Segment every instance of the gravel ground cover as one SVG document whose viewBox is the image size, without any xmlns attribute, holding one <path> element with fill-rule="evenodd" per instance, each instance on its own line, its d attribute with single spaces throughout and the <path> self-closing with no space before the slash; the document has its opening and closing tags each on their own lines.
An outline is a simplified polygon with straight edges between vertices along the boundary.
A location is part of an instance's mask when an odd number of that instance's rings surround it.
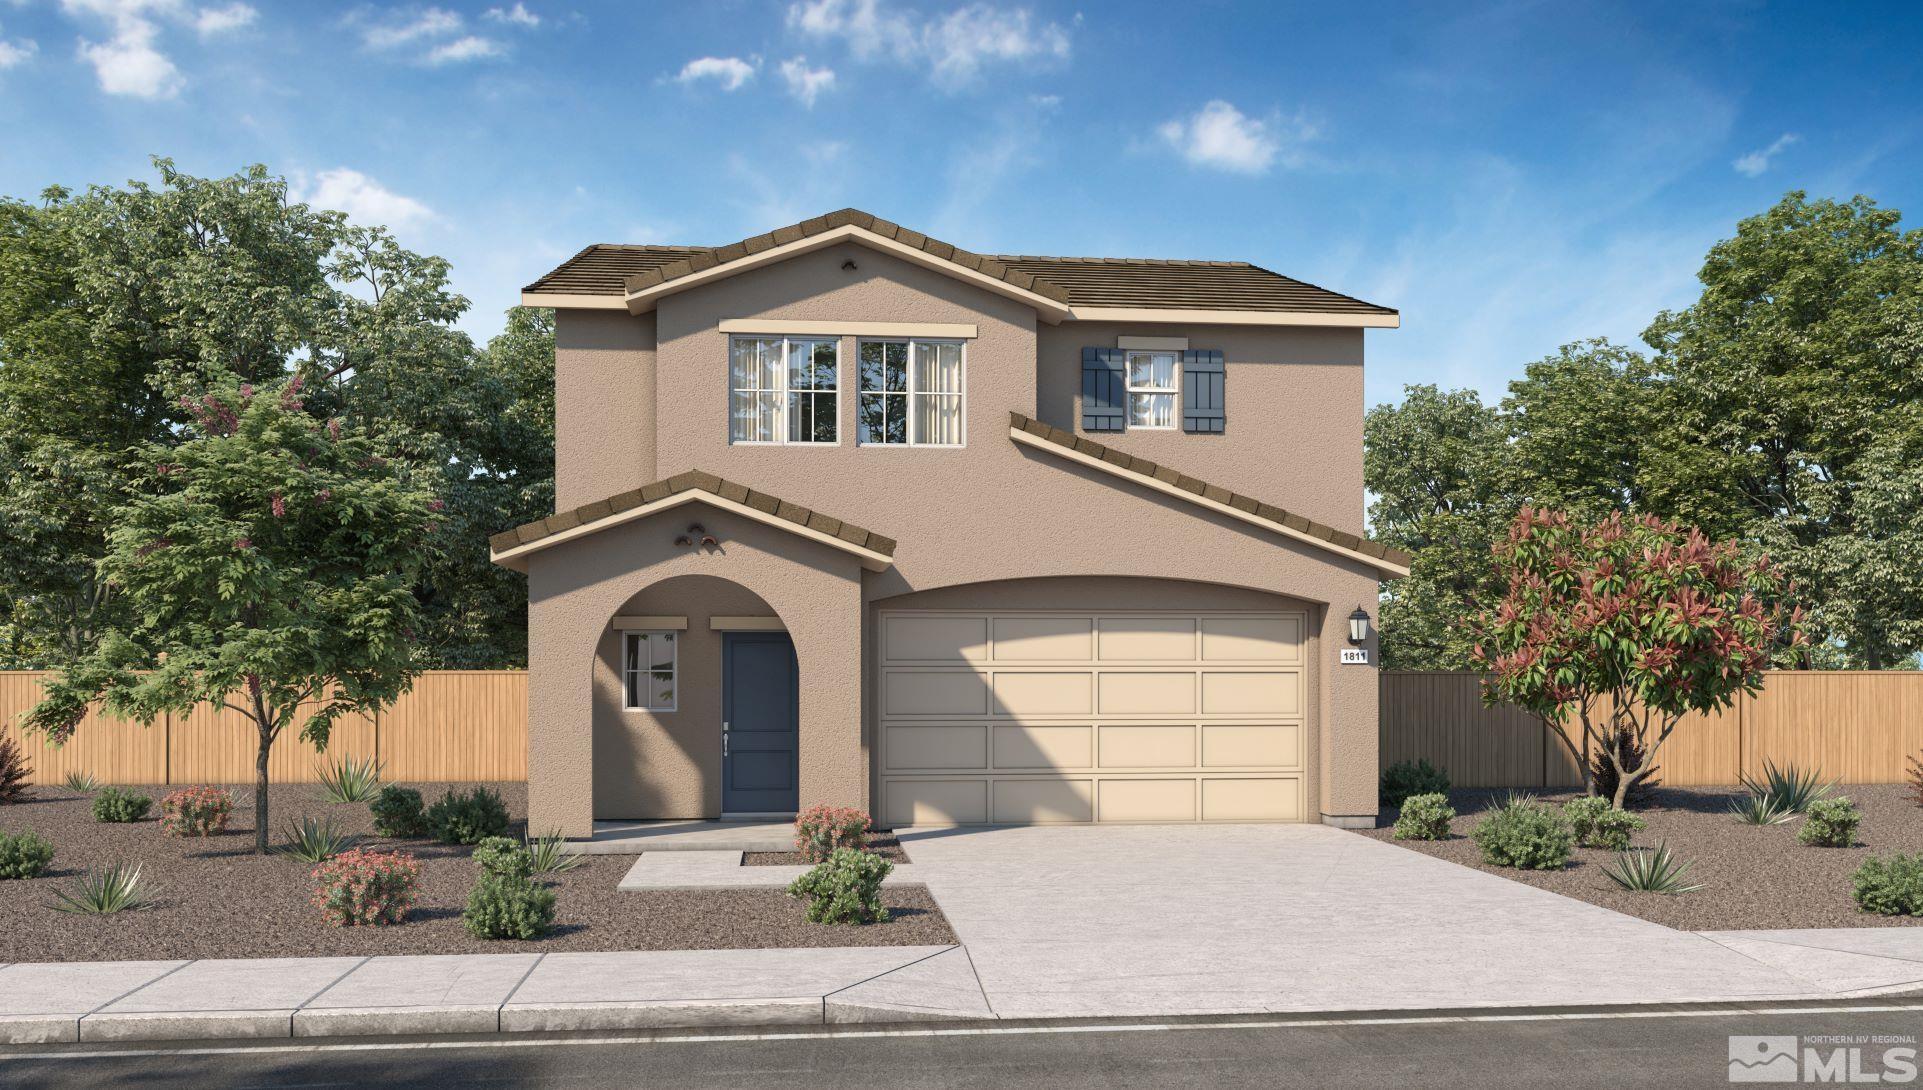
<svg viewBox="0 0 1923 1090">
<path fill-rule="evenodd" d="M 0 831 L 34 830 L 54 843 L 57 852 L 50 873 L 38 879 L 0 881 L 0 962 L 400 954 L 760 948 L 943 944 L 956 941 L 939 909 L 921 886 L 884 890 L 883 897 L 895 917 L 885 925 L 831 926 L 807 922 L 803 904 L 776 891 L 689 891 L 619 892 L 614 888 L 634 857 L 600 856 L 552 879 L 558 894 L 555 929 L 546 937 L 529 942 L 476 940 L 463 929 L 459 915 L 475 876 L 470 848 L 373 837 L 367 805 L 325 803 L 316 784 L 271 787 L 271 817 L 277 840 L 284 825 L 304 815 L 333 819 L 337 827 L 363 835 L 362 847 L 413 852 L 421 862 L 420 898 L 403 926 L 372 928 L 332 928 L 311 903 L 311 867 L 286 857 L 253 855 L 252 787 L 232 787 L 237 802 L 227 830 L 208 839 L 169 837 L 152 818 L 129 826 L 95 823 L 88 797 L 56 787 L 35 787 L 23 802 L 0 807 Z M 117 860 L 140 862 L 154 905 L 104 918 L 72 915 L 47 908 L 56 890 L 87 869 Z M 524 784 L 488 784 L 502 794 L 521 836 L 526 798 Z M 455 784 L 412 784 L 429 804 Z M 142 787 L 156 802 L 173 787 Z"/>
<path fill-rule="evenodd" d="M 1484 865 L 1469 834 L 1487 810 L 1500 802 L 1503 792 L 1454 791 L 1450 798 L 1458 813 L 1447 841 L 1394 841 L 1390 827 L 1397 812 L 1385 808 L 1379 828 L 1362 834 L 1680 930 L 1709 930 L 1913 926 L 1923 919 L 1880 916 L 1859 911 L 1850 897 L 1850 875 L 1869 855 L 1923 851 L 1923 811 L 1905 798 L 1903 784 L 1837 786 L 1833 794 L 1848 796 L 1863 813 L 1855 847 L 1813 848 L 1796 840 L 1801 818 L 1776 826 L 1743 825 L 1727 812 L 1729 801 L 1742 794 L 1739 788 L 1658 788 L 1652 805 L 1636 811 L 1649 825 L 1635 835 L 1634 847 L 1652 849 L 1664 841 L 1679 858 L 1692 863 L 1689 880 L 1704 888 L 1677 896 L 1620 890 L 1601 870 L 1614 853 L 1577 847 L 1566 870 L 1542 872 Z M 1573 792 L 1540 792 L 1537 798 L 1557 805 L 1575 796 Z"/>
<path fill-rule="evenodd" d="M 895 835 L 891 833 L 870 833 L 867 849 L 897 864 L 906 864 L 912 862 Z M 745 852 L 742 865 L 751 866 L 807 865 L 799 852 Z"/>
</svg>

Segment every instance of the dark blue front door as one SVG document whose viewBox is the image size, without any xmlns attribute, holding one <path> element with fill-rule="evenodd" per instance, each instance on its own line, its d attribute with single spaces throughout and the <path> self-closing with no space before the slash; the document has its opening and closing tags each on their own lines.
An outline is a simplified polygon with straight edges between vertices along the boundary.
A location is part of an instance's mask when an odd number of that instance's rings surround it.
<svg viewBox="0 0 1923 1090">
<path fill-rule="evenodd" d="M 786 633 L 748 632 L 724 634 L 723 708 L 724 738 L 722 809 L 726 813 L 794 813 L 798 807 L 798 671 L 793 644 Z"/>
</svg>

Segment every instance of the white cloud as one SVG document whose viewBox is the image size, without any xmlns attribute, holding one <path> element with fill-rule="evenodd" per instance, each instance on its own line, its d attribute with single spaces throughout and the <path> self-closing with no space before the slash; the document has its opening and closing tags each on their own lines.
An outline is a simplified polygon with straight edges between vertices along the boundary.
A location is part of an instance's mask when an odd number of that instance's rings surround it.
<svg viewBox="0 0 1923 1090">
<path fill-rule="evenodd" d="M 344 166 L 321 172 L 310 187 L 304 178 L 296 177 L 293 196 L 295 200 L 320 208 L 345 212 L 350 219 L 363 224 L 402 228 L 420 225 L 435 218 L 432 210 L 420 201 L 391 191 L 360 172 Z"/>
<path fill-rule="evenodd" d="M 542 19 L 527 8 L 525 4 L 517 1 L 509 8 L 494 7 L 485 11 L 485 18 L 498 22 L 532 28 L 540 25 Z"/>
<path fill-rule="evenodd" d="M 808 68 L 805 56 L 798 56 L 780 63 L 779 71 L 788 88 L 789 93 L 811 109 L 820 94 L 833 86 L 836 78 L 834 70 L 826 68 Z"/>
<path fill-rule="evenodd" d="M 434 66 L 500 56 L 503 50 L 499 43 L 484 37 L 469 35 L 437 45 L 423 57 L 424 63 Z"/>
<path fill-rule="evenodd" d="M 32 39 L 20 39 L 12 41 L 0 39 L 0 70 L 9 69 L 25 62 L 37 53 L 37 45 Z"/>
<path fill-rule="evenodd" d="M 235 2 L 219 7 L 210 7 L 200 10 L 194 17 L 194 26 L 197 33 L 204 37 L 212 36 L 243 28 L 252 24 L 257 20 L 258 12 L 247 3 Z"/>
<path fill-rule="evenodd" d="M 151 23 L 136 19 L 119 26 L 110 40 L 98 43 L 81 39 L 77 49 L 77 57 L 93 66 L 101 89 L 104 93 L 153 99 L 174 97 L 184 83 L 184 78 L 171 60 L 153 46 L 158 31 Z"/>
<path fill-rule="evenodd" d="M 1800 140 L 1800 135 L 1786 132 L 1765 148 L 1753 151 L 1735 160 L 1732 165 L 1737 172 L 1751 178 L 1760 176 L 1771 167 L 1773 159 L 1780 153 Z"/>
<path fill-rule="evenodd" d="M 1286 124 L 1275 116 L 1267 120 L 1248 117 L 1229 102 L 1217 99 L 1207 103 L 1191 117 L 1170 120 L 1157 128 L 1158 137 L 1193 166 L 1254 175 L 1267 172 L 1280 155 L 1290 162 L 1300 161 L 1296 146 L 1316 136 L 1314 126 L 1299 118 Z"/>
<path fill-rule="evenodd" d="M 922 64 L 936 83 L 951 88 L 969 83 L 988 65 L 1050 62 L 1066 59 L 1072 50 L 1069 30 L 1057 23 L 1041 21 L 1026 7 L 1003 8 L 984 2 L 973 3 L 925 21 L 915 14 L 890 11 L 883 0 L 799 0 L 788 8 L 787 25 L 809 37 L 842 41 L 856 58 Z"/>
<path fill-rule="evenodd" d="M 757 66 L 740 57 L 703 57 L 687 62 L 674 78 L 675 82 L 687 85 L 711 79 L 718 83 L 723 91 L 732 92 L 740 89 L 754 77 Z"/>
<path fill-rule="evenodd" d="M 458 33 L 464 27 L 460 14 L 444 9 L 430 7 L 403 18 L 365 26 L 362 30 L 362 42 L 371 49 L 388 50 Z"/>
</svg>

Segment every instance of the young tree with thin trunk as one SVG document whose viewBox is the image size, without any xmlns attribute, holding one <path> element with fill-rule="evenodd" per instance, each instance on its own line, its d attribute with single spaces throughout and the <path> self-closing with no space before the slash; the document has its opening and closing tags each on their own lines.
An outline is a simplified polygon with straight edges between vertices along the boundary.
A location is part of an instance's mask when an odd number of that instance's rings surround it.
<svg viewBox="0 0 1923 1090">
<path fill-rule="evenodd" d="M 1596 793 L 1589 757 L 1600 752 L 1618 773 L 1612 803 L 1619 808 L 1636 785 L 1654 772 L 1660 750 L 1687 715 L 1727 708 L 1740 694 L 1757 692 L 1774 655 L 1795 655 L 1806 641 L 1801 611 L 1784 605 L 1795 589 L 1767 557 L 1747 558 L 1733 542 L 1712 543 L 1701 532 L 1651 517 L 1627 519 L 1618 512 L 1585 529 L 1558 512 L 1524 507 L 1495 551 L 1496 567 L 1507 588 L 1498 603 L 1470 620 L 1477 638 L 1472 660 L 1485 673 L 1484 700 L 1515 705 L 1537 716 L 1558 737 L 1582 773 L 1586 795 Z M 1623 756 L 1628 748 L 1611 744 L 1626 729 L 1640 746 L 1640 761 Z"/>
<path fill-rule="evenodd" d="M 441 504 L 402 460 L 386 458 L 371 439 L 308 412 L 297 379 L 268 390 L 229 384 L 180 402 L 189 423 L 180 442 L 140 447 L 134 486 L 108 516 L 108 543 L 99 576 L 124 601 L 126 625 L 105 632 L 91 651 L 65 667 L 26 721 L 60 743 L 72 735 L 90 703 L 148 725 L 164 713 L 184 714 L 203 704 L 221 705 L 245 717 L 256 735 L 255 851 L 268 851 L 269 758 L 274 743 L 290 729 L 324 752 L 333 724 L 343 716 L 372 713 L 408 689 L 417 671 L 415 580 L 433 546 Z"/>
</svg>

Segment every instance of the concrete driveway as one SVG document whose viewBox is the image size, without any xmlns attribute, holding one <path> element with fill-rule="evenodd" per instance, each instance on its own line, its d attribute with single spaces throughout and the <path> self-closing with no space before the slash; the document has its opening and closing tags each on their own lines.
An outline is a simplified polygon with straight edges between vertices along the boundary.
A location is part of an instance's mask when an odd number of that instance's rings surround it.
<svg viewBox="0 0 1923 1090">
<path fill-rule="evenodd" d="M 1046 827 L 905 830 L 900 839 L 961 939 L 992 1011 L 1003 1018 L 1656 1002 L 1810 995 L 1813 982 L 1725 945 L 1326 826 L 1265 825 Z"/>
</svg>

